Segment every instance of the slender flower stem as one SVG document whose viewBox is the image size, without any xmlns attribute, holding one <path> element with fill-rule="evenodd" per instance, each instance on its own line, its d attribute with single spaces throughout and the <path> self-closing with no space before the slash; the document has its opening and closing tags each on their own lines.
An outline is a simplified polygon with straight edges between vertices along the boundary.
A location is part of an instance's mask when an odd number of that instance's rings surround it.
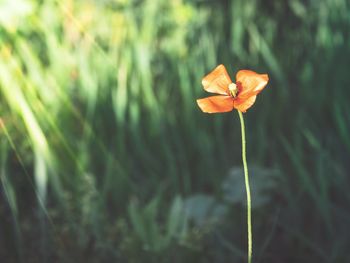
<svg viewBox="0 0 350 263">
<path fill-rule="evenodd" d="M 241 125 L 242 148 L 242 158 L 244 170 L 245 183 L 247 199 L 247 219 L 248 239 L 248 263 L 252 263 L 252 232 L 251 213 L 251 198 L 249 180 L 248 172 L 248 168 L 246 158 L 246 147 L 245 130 L 245 126 L 243 117 L 242 112 L 238 111 L 239 116 Z"/>
</svg>

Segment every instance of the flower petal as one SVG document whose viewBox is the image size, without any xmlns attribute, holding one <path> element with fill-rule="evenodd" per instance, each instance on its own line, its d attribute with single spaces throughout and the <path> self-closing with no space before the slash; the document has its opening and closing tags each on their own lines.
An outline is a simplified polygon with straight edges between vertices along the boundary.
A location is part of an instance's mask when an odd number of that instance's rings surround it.
<svg viewBox="0 0 350 263">
<path fill-rule="evenodd" d="M 229 96 L 224 96 L 218 95 L 220 96 L 213 96 L 197 100 L 197 103 L 203 112 L 209 113 L 213 113 L 228 112 L 233 110 L 234 104 L 233 99 Z"/>
<path fill-rule="evenodd" d="M 241 90 L 238 95 L 238 97 L 245 98 L 247 98 L 257 94 L 262 91 L 262 90 L 267 84 L 269 79 L 267 74 L 259 74 L 253 71 L 247 70 L 240 70 L 236 75 L 236 81 L 238 86 L 240 86 Z"/>
<path fill-rule="evenodd" d="M 255 95 L 252 96 L 246 99 L 242 99 L 238 98 L 235 100 L 234 101 L 234 108 L 242 112 L 246 112 L 246 110 L 250 108 L 255 102 L 257 96 Z"/>
<path fill-rule="evenodd" d="M 217 66 L 214 70 L 202 79 L 202 84 L 205 90 L 209 92 L 214 93 L 225 95 L 229 94 L 228 93 L 228 85 L 232 83 L 232 81 L 229 76 L 224 65 L 220 64 L 222 65 Z"/>
</svg>

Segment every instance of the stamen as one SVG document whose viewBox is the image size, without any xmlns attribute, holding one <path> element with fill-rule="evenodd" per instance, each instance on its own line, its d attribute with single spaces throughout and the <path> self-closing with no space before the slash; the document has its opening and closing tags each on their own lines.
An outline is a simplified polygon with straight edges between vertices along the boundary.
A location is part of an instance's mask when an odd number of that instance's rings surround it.
<svg viewBox="0 0 350 263">
<path fill-rule="evenodd" d="M 229 87 L 228 87 L 230 95 L 234 98 L 237 96 L 238 90 L 237 85 L 234 83 L 229 84 Z"/>
</svg>

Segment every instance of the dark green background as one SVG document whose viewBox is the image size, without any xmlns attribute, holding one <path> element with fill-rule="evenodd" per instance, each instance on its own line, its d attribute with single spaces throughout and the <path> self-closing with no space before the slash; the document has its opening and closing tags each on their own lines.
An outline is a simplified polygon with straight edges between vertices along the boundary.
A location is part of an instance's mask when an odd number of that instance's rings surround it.
<svg viewBox="0 0 350 263">
<path fill-rule="evenodd" d="M 349 192 L 350 114 L 350 3 L 345 0 L 236 0 L 232 1 L 174 0 L 117 0 L 93 1 L 47 0 L 43 1 L 3 0 L 0 4 L 0 114 L 3 125 L 0 134 L 0 259 L 5 262 L 246 262 L 246 246 L 245 197 L 241 159 L 240 128 L 237 112 L 210 115 L 202 113 L 194 100 L 210 95 L 202 89 L 201 78 L 219 64 L 224 63 L 233 79 L 238 69 L 248 69 L 269 74 L 269 84 L 259 96 L 254 106 L 245 114 L 248 158 L 253 194 L 253 262 L 285 263 L 316 262 L 350 262 L 350 196 Z"/>
</svg>

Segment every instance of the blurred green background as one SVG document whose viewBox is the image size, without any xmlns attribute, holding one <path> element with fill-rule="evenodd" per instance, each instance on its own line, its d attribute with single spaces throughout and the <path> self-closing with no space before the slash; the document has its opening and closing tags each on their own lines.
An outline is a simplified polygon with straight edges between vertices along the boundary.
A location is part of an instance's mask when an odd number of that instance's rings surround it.
<svg viewBox="0 0 350 263">
<path fill-rule="evenodd" d="M 2 262 L 246 262 L 246 246 L 245 197 L 242 168 L 239 119 L 235 112 L 216 115 L 202 114 L 194 100 L 209 95 L 202 90 L 201 78 L 222 62 L 231 75 L 244 68 L 269 74 L 270 82 L 255 104 L 246 114 L 248 158 L 253 194 L 253 230 L 254 262 L 284 263 L 295 262 L 350 262 L 350 161 L 350 3 L 346 0 L 222 0 L 218 1 L 202 0 L 0 0 L 0 257 Z"/>
</svg>

